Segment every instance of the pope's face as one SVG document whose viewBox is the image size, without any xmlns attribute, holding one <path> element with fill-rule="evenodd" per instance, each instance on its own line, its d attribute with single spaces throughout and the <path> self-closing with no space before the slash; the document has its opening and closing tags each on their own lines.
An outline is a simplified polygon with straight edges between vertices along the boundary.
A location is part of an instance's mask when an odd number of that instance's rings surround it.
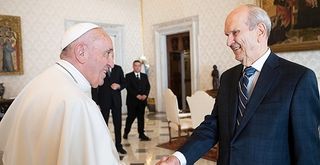
<svg viewBox="0 0 320 165">
<path fill-rule="evenodd" d="M 87 74 L 87 76 L 92 87 L 98 87 L 96 86 L 101 85 L 104 83 L 104 79 L 109 68 L 113 68 L 114 66 L 114 62 L 113 49 L 112 42 L 109 36 L 108 36 L 103 32 L 99 32 L 102 33 L 102 37 L 98 39 L 97 39 L 93 42 L 91 47 L 89 50 L 90 54 L 88 57 L 88 68 L 90 71 L 88 76 Z"/>
</svg>

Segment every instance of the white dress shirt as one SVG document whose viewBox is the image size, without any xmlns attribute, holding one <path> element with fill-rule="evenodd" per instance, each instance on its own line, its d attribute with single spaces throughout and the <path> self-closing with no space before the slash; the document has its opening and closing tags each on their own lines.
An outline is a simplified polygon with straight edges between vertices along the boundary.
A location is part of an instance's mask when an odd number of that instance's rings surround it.
<svg viewBox="0 0 320 165">
<path fill-rule="evenodd" d="M 265 62 L 269 56 L 271 52 L 271 51 L 268 47 L 268 49 L 265 54 L 252 64 L 251 66 L 256 69 L 256 72 L 249 78 L 248 87 L 247 85 L 248 93 L 248 99 L 250 99 L 250 97 L 253 91 L 259 76 L 263 66 Z M 242 69 L 245 69 L 245 65 L 244 68 Z"/>
<path fill-rule="evenodd" d="M 248 86 L 248 97 L 249 99 L 251 95 L 255 86 L 261 71 L 263 66 L 265 62 L 269 56 L 271 52 L 270 48 L 268 48 L 268 49 L 262 57 L 261 57 L 251 65 L 252 67 L 256 69 L 256 71 L 249 79 Z M 181 153 L 181 152 L 177 151 L 172 155 L 178 158 L 180 162 L 180 165 L 186 165 L 187 163 L 185 156 Z M 245 69 L 245 65 L 244 68 L 242 69 Z"/>
<path fill-rule="evenodd" d="M 139 71 L 139 73 L 135 72 L 134 71 L 135 76 L 140 79 L 141 78 L 140 73 Z"/>
</svg>

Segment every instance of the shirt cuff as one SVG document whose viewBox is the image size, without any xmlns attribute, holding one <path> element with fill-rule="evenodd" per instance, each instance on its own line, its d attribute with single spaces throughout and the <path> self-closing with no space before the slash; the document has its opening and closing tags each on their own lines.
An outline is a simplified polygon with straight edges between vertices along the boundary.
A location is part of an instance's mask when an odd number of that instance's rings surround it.
<svg viewBox="0 0 320 165">
<path fill-rule="evenodd" d="M 173 156 L 177 157 L 180 162 L 180 165 L 186 165 L 187 163 L 185 156 L 180 152 L 179 151 L 175 151 L 177 152 L 173 153 Z"/>
</svg>

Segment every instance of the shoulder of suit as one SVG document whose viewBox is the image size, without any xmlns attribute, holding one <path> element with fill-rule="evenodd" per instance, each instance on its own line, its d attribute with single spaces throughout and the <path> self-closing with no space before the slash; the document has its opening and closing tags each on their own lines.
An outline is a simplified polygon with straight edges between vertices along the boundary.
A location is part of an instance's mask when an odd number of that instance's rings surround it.
<svg viewBox="0 0 320 165">
<path fill-rule="evenodd" d="M 147 74 L 140 72 L 140 75 L 147 76 Z"/>
<path fill-rule="evenodd" d="M 222 77 L 226 75 L 232 75 L 233 76 L 235 74 L 240 73 L 243 68 L 243 65 L 241 64 L 239 64 L 235 66 L 229 69 L 228 69 L 221 74 L 221 78 Z"/>
<path fill-rule="evenodd" d="M 128 76 L 135 74 L 132 72 L 130 72 L 125 75 Z"/>
<path fill-rule="evenodd" d="M 304 66 L 294 62 L 290 61 L 278 56 L 275 54 L 274 54 L 278 59 L 279 60 L 279 64 L 281 68 L 281 69 L 286 70 L 290 72 L 305 72 L 307 70 L 312 70 Z"/>
<path fill-rule="evenodd" d="M 114 69 L 121 69 L 121 66 L 115 64 L 114 67 Z"/>
</svg>

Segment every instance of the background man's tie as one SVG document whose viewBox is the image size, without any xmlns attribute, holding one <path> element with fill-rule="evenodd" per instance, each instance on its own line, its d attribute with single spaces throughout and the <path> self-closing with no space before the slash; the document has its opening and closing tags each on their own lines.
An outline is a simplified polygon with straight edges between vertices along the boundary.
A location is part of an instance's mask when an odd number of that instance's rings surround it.
<svg viewBox="0 0 320 165">
<path fill-rule="evenodd" d="M 247 86 L 249 82 L 249 78 L 254 74 L 256 70 L 253 67 L 249 66 L 251 67 L 247 67 L 244 69 L 244 73 L 243 75 L 240 79 L 239 84 L 239 100 L 238 107 L 237 122 L 237 126 L 239 126 L 241 122 L 241 121 L 244 116 L 246 110 L 246 106 L 248 102 L 248 91 Z"/>
</svg>

